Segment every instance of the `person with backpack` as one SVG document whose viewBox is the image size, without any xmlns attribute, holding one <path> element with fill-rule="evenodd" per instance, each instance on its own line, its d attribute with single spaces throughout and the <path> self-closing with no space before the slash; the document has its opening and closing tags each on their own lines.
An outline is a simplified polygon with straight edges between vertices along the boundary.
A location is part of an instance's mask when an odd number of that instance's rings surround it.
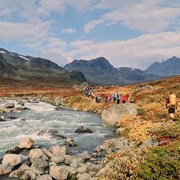
<svg viewBox="0 0 180 180">
<path fill-rule="evenodd" d="M 170 92 L 168 97 L 166 99 L 166 107 L 168 110 L 169 115 L 172 120 L 174 120 L 174 117 L 175 109 L 177 109 L 177 105 L 176 96 L 173 92 Z"/>
</svg>

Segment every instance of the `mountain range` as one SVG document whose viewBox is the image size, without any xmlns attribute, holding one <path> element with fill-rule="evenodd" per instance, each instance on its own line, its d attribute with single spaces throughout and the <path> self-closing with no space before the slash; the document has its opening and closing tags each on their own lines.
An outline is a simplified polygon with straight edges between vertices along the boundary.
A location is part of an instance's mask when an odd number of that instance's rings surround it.
<svg viewBox="0 0 180 180">
<path fill-rule="evenodd" d="M 172 58 L 159 62 L 155 62 L 144 71 L 144 72 L 158 75 L 163 76 L 169 76 L 180 75 L 180 58 L 178 58 L 174 56 Z"/>
<path fill-rule="evenodd" d="M 85 81 L 87 81 L 86 80 L 82 72 L 78 71 L 74 71 L 70 72 L 65 69 L 64 68 L 59 66 L 53 62 L 49 60 L 41 58 L 36 58 L 29 56 L 23 56 L 16 53 L 10 52 L 4 49 L 0 48 L 0 77 L 3 78 L 8 78 L 16 80 L 32 80 L 47 81 L 47 80 L 52 82 L 54 81 L 60 84 L 70 84 L 79 84 Z"/>
<path fill-rule="evenodd" d="M 116 85 L 129 84 L 139 82 L 152 80 L 160 78 L 160 76 L 158 75 L 150 74 L 138 69 L 131 68 L 125 67 L 116 68 L 111 65 L 108 60 L 102 57 L 97 58 L 88 61 L 86 60 L 74 60 L 73 62 L 66 65 L 63 67 L 69 71 L 78 70 L 82 72 L 88 80 L 95 84 L 102 85 Z"/>
<path fill-rule="evenodd" d="M 68 64 L 63 67 L 61 67 L 55 63 L 47 59 L 36 57 L 29 56 L 25 56 L 12 52 L 10 52 L 0 47 L 0 78 L 8 78 L 18 80 L 38 80 L 46 82 L 47 81 L 54 81 L 63 85 L 79 84 L 85 81 L 91 84 L 96 85 L 113 85 L 132 84 L 132 83 L 149 81 L 161 78 L 165 76 L 169 76 L 180 75 L 180 58 L 174 57 L 162 62 L 155 62 L 144 71 L 142 70 L 128 67 L 124 67 L 116 68 L 110 64 L 108 60 L 103 57 L 99 57 L 95 59 L 89 60 L 75 60 Z"/>
</svg>

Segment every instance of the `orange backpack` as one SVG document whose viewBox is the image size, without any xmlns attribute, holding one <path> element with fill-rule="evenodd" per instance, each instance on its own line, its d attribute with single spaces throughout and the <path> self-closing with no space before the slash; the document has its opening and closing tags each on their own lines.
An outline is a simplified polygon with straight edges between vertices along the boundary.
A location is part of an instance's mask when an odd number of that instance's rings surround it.
<svg viewBox="0 0 180 180">
<path fill-rule="evenodd" d="M 176 95 L 175 94 L 171 94 L 169 97 L 169 104 L 171 105 L 175 105 L 176 107 Z"/>
</svg>

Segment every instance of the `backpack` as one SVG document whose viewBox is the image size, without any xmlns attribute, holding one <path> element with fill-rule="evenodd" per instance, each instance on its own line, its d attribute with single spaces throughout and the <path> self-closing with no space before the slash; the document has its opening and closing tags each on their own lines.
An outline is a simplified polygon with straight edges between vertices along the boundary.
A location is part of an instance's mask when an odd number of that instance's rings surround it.
<svg viewBox="0 0 180 180">
<path fill-rule="evenodd" d="M 171 94 L 169 97 L 169 104 L 172 105 L 176 106 L 176 95 L 175 94 Z"/>
</svg>

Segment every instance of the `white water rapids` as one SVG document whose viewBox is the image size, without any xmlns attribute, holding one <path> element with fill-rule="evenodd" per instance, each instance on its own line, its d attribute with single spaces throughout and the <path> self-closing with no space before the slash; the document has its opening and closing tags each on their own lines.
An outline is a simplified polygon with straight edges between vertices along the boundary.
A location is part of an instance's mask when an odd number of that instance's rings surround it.
<svg viewBox="0 0 180 180">
<path fill-rule="evenodd" d="M 55 111 L 55 106 L 42 102 L 37 103 L 33 103 L 25 102 L 25 107 L 27 107 L 31 110 L 25 110 L 21 112 L 11 113 L 6 114 L 5 116 L 8 120 L 0 123 L 0 157 L 2 157 L 7 149 L 11 148 L 18 145 L 24 137 L 31 137 L 34 141 L 37 146 L 41 145 L 47 147 L 52 145 L 59 144 L 60 145 L 64 143 L 64 139 L 56 137 L 52 137 L 47 131 L 56 132 L 56 136 L 57 135 L 68 137 L 72 137 L 77 145 L 77 148 L 79 152 L 86 150 L 92 152 L 94 148 L 100 144 L 103 139 L 114 136 L 113 129 L 109 128 L 102 127 L 101 120 L 99 116 L 93 113 L 83 112 L 77 111 L 61 110 Z M 78 134 L 74 132 L 79 126 L 83 126 L 92 130 L 92 134 L 87 133 L 85 134 Z M 7 102 L 0 102 L 1 105 Z M 39 133 L 44 131 L 46 133 Z"/>
</svg>

